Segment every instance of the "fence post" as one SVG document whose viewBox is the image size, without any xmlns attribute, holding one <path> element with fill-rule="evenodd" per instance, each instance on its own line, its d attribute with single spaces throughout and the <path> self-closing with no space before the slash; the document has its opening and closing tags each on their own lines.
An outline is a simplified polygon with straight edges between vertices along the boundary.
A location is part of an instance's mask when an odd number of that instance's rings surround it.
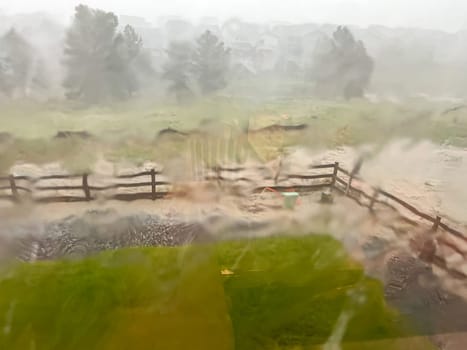
<svg viewBox="0 0 467 350">
<path fill-rule="evenodd" d="M 11 188 L 12 195 L 14 199 L 14 201 L 18 201 L 19 199 L 18 191 L 15 180 L 14 175 L 9 175 L 10 188 Z"/>
<path fill-rule="evenodd" d="M 85 195 L 85 199 L 88 201 L 92 200 L 91 199 L 91 196 L 89 187 L 88 182 L 88 174 L 83 174 L 82 182 L 83 190 Z"/>
<path fill-rule="evenodd" d="M 281 155 L 280 157 L 278 167 L 276 173 L 274 175 L 273 182 L 274 180 L 274 185 L 277 186 L 279 181 L 279 178 L 282 170 L 283 160 Z"/>
<path fill-rule="evenodd" d="M 222 185 L 222 177 L 221 175 L 222 167 L 218 164 L 213 167 L 213 171 L 215 172 L 215 180 L 220 188 Z"/>
<path fill-rule="evenodd" d="M 352 184 L 353 179 L 353 175 L 350 175 L 346 190 L 345 195 L 346 193 L 346 197 L 348 195 Z"/>
<path fill-rule="evenodd" d="M 333 175 L 330 187 L 331 187 L 331 190 L 335 187 L 336 183 L 337 176 L 339 167 L 339 162 L 335 162 L 334 164 L 334 168 Z"/>
<path fill-rule="evenodd" d="M 375 189 L 372 197 L 370 202 L 369 209 L 371 211 L 373 211 L 373 208 L 380 191 L 378 188 L 376 189 Z"/>
<path fill-rule="evenodd" d="M 152 199 L 153 201 L 156 200 L 156 173 L 154 168 L 152 169 L 151 170 L 151 183 Z"/>
<path fill-rule="evenodd" d="M 432 227 L 432 231 L 436 232 L 438 229 L 441 222 L 441 218 L 440 216 L 436 216 L 436 219 Z"/>
</svg>

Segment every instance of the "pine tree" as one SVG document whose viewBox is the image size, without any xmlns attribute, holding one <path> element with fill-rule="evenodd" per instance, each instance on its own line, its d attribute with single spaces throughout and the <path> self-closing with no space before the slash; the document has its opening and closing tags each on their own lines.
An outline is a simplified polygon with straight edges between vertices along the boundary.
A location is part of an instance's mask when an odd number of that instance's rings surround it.
<svg viewBox="0 0 467 350">
<path fill-rule="evenodd" d="M 80 5 L 75 8 L 75 15 L 71 28 L 67 31 L 65 53 L 66 58 L 64 63 L 67 69 L 67 73 L 64 85 L 67 97 L 71 99 L 78 99 L 90 103 L 99 102 L 109 97 L 111 93 L 111 77 L 110 62 L 114 48 L 114 41 L 118 24 L 118 18 L 112 13 L 108 13 L 101 10 L 94 10 L 84 5 Z"/>
<path fill-rule="evenodd" d="M 225 48 L 223 43 L 213 34 L 209 31 L 206 31 L 202 36 L 197 39 L 197 47 L 194 56 L 194 65 L 193 70 L 201 90 L 205 95 L 219 90 L 227 86 L 227 81 L 226 76 L 228 72 L 230 60 L 230 50 Z"/>
<path fill-rule="evenodd" d="M 26 40 L 13 29 L 10 29 L 4 36 L 0 38 L 0 90 L 6 95 L 11 97 L 16 96 L 27 96 L 29 91 L 33 88 L 45 86 L 45 77 L 40 74 L 40 69 L 38 69 L 36 64 L 39 60 L 37 58 L 33 48 Z"/>
<path fill-rule="evenodd" d="M 135 62 L 142 50 L 142 39 L 131 26 L 127 25 L 124 29 L 122 33 L 117 34 L 114 40 L 114 47 L 109 58 L 109 67 L 111 74 L 112 85 L 111 85 L 112 95 L 122 98 L 127 98 L 133 95 L 139 88 L 139 79 Z"/>
<path fill-rule="evenodd" d="M 65 50 L 67 74 L 64 84 L 67 98 L 81 100 L 88 103 L 97 103 L 117 98 L 122 99 L 132 96 L 139 88 L 139 75 L 142 69 L 150 70 L 149 61 L 142 59 L 143 44 L 141 38 L 131 26 L 126 26 L 121 34 L 117 32 L 118 24 L 118 19 L 113 13 L 91 8 L 84 5 L 76 6 L 74 21 L 67 33 Z"/>
<path fill-rule="evenodd" d="M 357 41 L 347 27 L 338 27 L 334 33 L 333 38 L 323 43 L 322 48 L 317 48 L 311 71 L 311 78 L 315 81 L 318 94 L 330 97 L 342 96 L 346 98 L 358 97 L 362 97 L 366 88 L 370 81 L 374 66 L 373 60 L 368 54 L 362 41 Z"/>
<path fill-rule="evenodd" d="M 187 42 L 173 42 L 167 51 L 168 61 L 164 67 L 163 78 L 171 82 L 168 90 L 175 95 L 178 102 L 184 102 L 192 96 L 192 91 L 190 88 L 190 74 L 193 68 L 192 61 L 192 48 Z"/>
</svg>

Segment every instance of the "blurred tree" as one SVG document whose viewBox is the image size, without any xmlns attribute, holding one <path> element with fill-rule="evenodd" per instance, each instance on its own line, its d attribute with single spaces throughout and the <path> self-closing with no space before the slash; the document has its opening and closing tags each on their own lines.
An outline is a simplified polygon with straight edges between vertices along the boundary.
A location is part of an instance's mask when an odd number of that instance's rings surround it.
<svg viewBox="0 0 467 350">
<path fill-rule="evenodd" d="M 194 54 L 193 71 L 196 77 L 201 90 L 205 95 L 219 90 L 227 86 L 226 76 L 228 72 L 230 60 L 230 50 L 225 48 L 223 43 L 213 34 L 209 31 L 207 31 L 197 39 L 197 47 Z"/>
<path fill-rule="evenodd" d="M 14 74 L 10 58 L 5 54 L 2 49 L 0 60 L 0 90 L 3 94 L 7 95 L 11 95 L 13 88 L 13 78 Z"/>
<path fill-rule="evenodd" d="M 114 40 L 114 49 L 110 57 L 110 68 L 112 75 L 112 95 L 122 98 L 126 98 L 131 96 L 140 89 L 143 83 L 153 77 L 154 73 L 149 55 L 144 49 L 142 39 L 130 25 L 126 25 L 122 33 L 117 34 Z"/>
<path fill-rule="evenodd" d="M 67 31 L 65 50 L 65 59 L 64 63 L 67 69 L 67 74 L 64 83 L 67 98 L 81 100 L 88 103 L 97 103 L 116 98 L 127 98 L 133 95 L 140 87 L 140 74 L 145 70 L 151 71 L 150 62 L 143 57 L 142 39 L 131 26 L 126 26 L 121 34 L 117 32 L 118 20 L 114 14 L 97 9 L 92 9 L 84 5 L 80 5 L 75 8 L 75 15 L 71 28 Z"/>
<path fill-rule="evenodd" d="M 65 65 L 67 70 L 64 85 L 66 92 L 66 96 L 71 99 L 79 99 L 90 103 L 102 101 L 110 96 L 112 88 L 111 69 L 110 59 L 112 58 L 115 47 L 114 43 L 118 21 L 117 17 L 112 13 L 108 13 L 101 10 L 95 10 L 83 5 L 78 5 L 75 9 L 75 14 L 73 22 L 67 33 L 65 48 Z"/>
<path fill-rule="evenodd" d="M 37 56 L 32 46 L 20 35 L 13 28 L 0 38 L 0 91 L 4 94 L 10 97 L 18 97 L 27 96 L 32 89 L 43 87 L 46 85 L 46 80 L 40 68 L 41 63 Z"/>
<path fill-rule="evenodd" d="M 368 55 L 363 42 L 355 40 L 348 28 L 339 26 L 333 35 L 333 38 L 323 42 L 316 49 L 311 70 L 311 78 L 315 81 L 317 93 L 328 97 L 343 96 L 346 98 L 362 97 L 366 88 L 370 81 L 374 66 L 373 59 Z"/>
<path fill-rule="evenodd" d="M 192 91 L 190 88 L 190 73 L 192 70 L 193 66 L 192 62 L 193 50 L 189 43 L 183 42 L 173 42 L 167 51 L 168 59 L 163 72 L 163 78 L 170 81 L 169 91 L 175 95 L 178 102 L 184 102 L 192 96 Z"/>
</svg>

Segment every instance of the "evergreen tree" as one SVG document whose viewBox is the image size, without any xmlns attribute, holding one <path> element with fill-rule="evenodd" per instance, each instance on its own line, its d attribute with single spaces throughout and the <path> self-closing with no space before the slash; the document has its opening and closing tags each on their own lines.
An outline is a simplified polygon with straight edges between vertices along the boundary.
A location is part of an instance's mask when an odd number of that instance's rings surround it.
<svg viewBox="0 0 467 350">
<path fill-rule="evenodd" d="M 197 45 L 194 56 L 194 62 L 193 71 L 203 94 L 208 94 L 219 90 L 227 86 L 227 81 L 226 77 L 228 72 L 230 60 L 230 51 L 224 47 L 224 43 L 219 41 L 218 37 L 213 34 L 209 31 L 207 31 L 197 39 Z"/>
<path fill-rule="evenodd" d="M 318 94 L 330 97 L 342 96 L 346 98 L 358 97 L 362 97 L 366 88 L 370 81 L 374 66 L 373 60 L 367 53 L 365 46 L 361 41 L 357 41 L 347 27 L 338 27 L 334 33 L 332 38 L 322 44 L 316 51 L 311 71 L 311 78 L 315 81 Z"/>
<path fill-rule="evenodd" d="M 67 33 L 65 50 L 67 74 L 64 84 L 67 98 L 81 100 L 88 103 L 97 103 L 116 98 L 129 98 L 140 86 L 138 77 L 142 68 L 149 69 L 149 61 L 141 60 L 143 43 L 141 38 L 131 26 L 126 26 L 121 34 L 117 32 L 118 18 L 112 13 L 90 8 L 84 5 L 76 6 L 74 21 Z"/>
<path fill-rule="evenodd" d="M 192 92 L 190 88 L 190 74 L 193 68 L 192 61 L 192 54 L 193 50 L 189 44 L 185 42 L 173 42 L 167 51 L 168 61 L 164 67 L 163 78 L 171 82 L 168 90 L 175 95 L 178 102 L 183 102 L 192 96 Z"/>
<path fill-rule="evenodd" d="M 124 51 L 121 53 L 126 62 L 127 90 L 132 94 L 139 90 L 145 84 L 150 82 L 154 78 L 155 74 L 152 64 L 150 54 L 143 46 L 143 41 L 140 35 L 128 24 L 124 29 L 122 36 L 123 36 Z"/>
<path fill-rule="evenodd" d="M 114 47 L 109 59 L 109 67 L 111 74 L 111 87 L 112 95 L 122 98 L 126 98 L 131 96 L 139 89 L 139 82 L 137 68 L 135 62 L 142 50 L 142 39 L 131 26 L 127 25 L 124 29 L 122 33 L 117 34 L 114 40 Z"/>
<path fill-rule="evenodd" d="M 45 87 L 45 77 L 41 73 L 40 65 L 42 64 L 38 58 L 32 46 L 20 35 L 14 29 L 10 29 L 4 36 L 0 38 L 0 91 L 4 94 L 11 97 L 16 96 L 27 96 L 29 91 L 34 88 Z"/>
</svg>

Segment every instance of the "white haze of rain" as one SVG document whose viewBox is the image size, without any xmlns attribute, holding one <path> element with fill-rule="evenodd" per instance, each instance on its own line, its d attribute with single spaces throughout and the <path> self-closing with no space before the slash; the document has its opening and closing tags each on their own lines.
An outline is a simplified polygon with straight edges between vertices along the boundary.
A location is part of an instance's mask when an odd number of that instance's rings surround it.
<svg viewBox="0 0 467 350">
<path fill-rule="evenodd" d="M 393 27 L 415 27 L 448 31 L 458 31 L 467 27 L 467 2 L 463 0 L 301 0 L 280 1 L 260 0 L 221 0 L 217 1 L 205 0 L 178 0 L 153 2 L 141 0 L 128 1 L 124 0 L 21 0 L 11 1 L 1 0 L 0 9 L 9 14 L 41 11 L 53 14 L 63 22 L 67 22 L 71 18 L 74 6 L 81 3 L 115 12 L 120 15 L 130 15 L 146 17 L 150 22 L 156 20 L 159 16 L 174 15 L 182 16 L 194 20 L 207 16 L 211 16 L 223 19 L 236 16 L 249 20 L 262 22 L 269 21 L 311 22 L 324 23 L 339 23 L 365 26 L 377 24 Z"/>
</svg>

